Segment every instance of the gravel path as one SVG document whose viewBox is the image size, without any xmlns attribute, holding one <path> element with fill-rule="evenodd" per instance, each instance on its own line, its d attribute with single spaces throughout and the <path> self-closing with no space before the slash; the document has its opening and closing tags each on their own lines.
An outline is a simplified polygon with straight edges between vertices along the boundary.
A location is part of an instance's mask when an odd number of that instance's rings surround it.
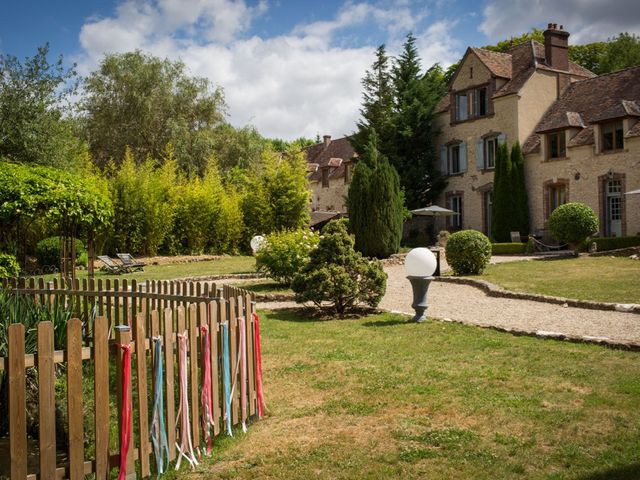
<svg viewBox="0 0 640 480">
<path fill-rule="evenodd" d="M 501 327 L 534 333 L 546 332 L 586 338 L 607 339 L 614 342 L 640 342 L 640 315 L 636 314 L 568 307 L 532 301 L 487 296 L 482 290 L 471 286 L 436 282 L 432 282 L 428 293 L 429 306 L 427 313 L 429 317 L 452 320 L 468 324 Z M 403 265 L 387 265 L 384 270 L 389 274 L 386 293 L 379 307 L 385 310 L 413 315 L 412 304 L 412 291 Z M 259 308 L 286 308 L 296 305 L 292 302 L 272 302 L 261 304 Z M 519 257 L 502 257 L 503 261 L 517 261 Z"/>
</svg>

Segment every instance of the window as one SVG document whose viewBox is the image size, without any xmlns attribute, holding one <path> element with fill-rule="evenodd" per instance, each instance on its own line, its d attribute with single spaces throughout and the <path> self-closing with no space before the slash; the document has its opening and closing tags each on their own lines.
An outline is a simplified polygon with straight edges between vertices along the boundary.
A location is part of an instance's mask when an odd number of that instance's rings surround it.
<svg viewBox="0 0 640 480">
<path fill-rule="evenodd" d="M 495 161 L 497 152 L 498 144 L 498 136 L 495 137 L 491 137 L 484 140 L 484 169 L 491 169 L 495 168 Z"/>
<path fill-rule="evenodd" d="M 463 212 L 462 207 L 462 195 L 457 195 L 449 197 L 450 205 L 450 209 L 459 215 L 452 215 L 449 217 L 450 221 L 450 226 L 457 229 L 462 227 L 462 216 Z"/>
<path fill-rule="evenodd" d="M 488 113 L 488 95 L 486 86 L 475 90 L 475 113 L 474 111 L 476 117 L 486 116 Z"/>
<path fill-rule="evenodd" d="M 547 135 L 548 147 L 548 158 L 562 158 L 566 157 L 566 135 L 564 131 L 557 132 L 551 133 Z"/>
<path fill-rule="evenodd" d="M 322 171 L 322 187 L 329 187 L 329 169 L 327 168 L 323 168 Z"/>
<path fill-rule="evenodd" d="M 448 148 L 448 172 L 451 174 L 461 173 L 460 158 L 460 144 L 456 144 L 458 145 L 453 145 Z"/>
<path fill-rule="evenodd" d="M 616 122 L 609 123 L 601 125 L 602 135 L 602 152 L 616 150 L 624 148 L 623 129 L 622 121 L 618 121 Z"/>
<path fill-rule="evenodd" d="M 350 165 L 349 163 L 345 163 L 344 166 L 344 183 L 346 184 L 350 183 L 350 178 L 351 174 L 350 169 Z"/>
<path fill-rule="evenodd" d="M 547 187 L 548 203 L 547 216 L 546 214 L 547 219 L 553 211 L 559 206 L 567 203 L 567 188 L 566 184 L 562 183 L 552 184 Z"/>
<path fill-rule="evenodd" d="M 456 94 L 456 120 L 461 121 L 468 119 L 468 96 L 467 92 L 464 93 Z"/>
</svg>

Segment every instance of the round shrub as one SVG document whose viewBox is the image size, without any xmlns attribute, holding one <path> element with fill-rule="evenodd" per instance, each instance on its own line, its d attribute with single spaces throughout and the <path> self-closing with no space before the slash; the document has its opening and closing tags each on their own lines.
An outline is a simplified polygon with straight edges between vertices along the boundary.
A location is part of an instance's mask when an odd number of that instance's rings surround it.
<svg viewBox="0 0 640 480">
<path fill-rule="evenodd" d="M 599 227 L 599 223 L 598 218 L 592 208 L 582 203 L 574 203 L 565 204 L 558 207 L 551 214 L 548 221 L 548 227 L 552 235 L 560 242 L 569 244 L 570 247 L 575 250 L 579 244 L 583 242 L 591 235 L 597 232 Z"/>
<path fill-rule="evenodd" d="M 61 246 L 61 238 L 57 236 L 46 238 L 37 243 L 36 250 L 36 257 L 40 267 L 51 266 L 57 266 L 60 264 Z M 76 239 L 76 258 L 82 255 L 85 250 L 83 243 L 80 240 Z"/>
<path fill-rule="evenodd" d="M 292 230 L 267 235 L 263 247 L 256 254 L 256 258 L 258 266 L 266 271 L 267 275 L 278 283 L 289 285 L 294 277 L 306 264 L 309 260 L 310 252 L 318 246 L 319 238 L 318 234 L 306 229 Z"/>
<path fill-rule="evenodd" d="M 448 239 L 445 250 L 446 260 L 453 270 L 454 275 L 459 275 L 480 274 L 488 264 L 491 257 L 492 248 L 490 240 L 485 235 L 478 231 L 474 230 L 464 230 L 452 234 Z"/>
<path fill-rule="evenodd" d="M 13 278 L 18 276 L 20 272 L 20 267 L 14 255 L 0 253 L 0 278 Z"/>
</svg>

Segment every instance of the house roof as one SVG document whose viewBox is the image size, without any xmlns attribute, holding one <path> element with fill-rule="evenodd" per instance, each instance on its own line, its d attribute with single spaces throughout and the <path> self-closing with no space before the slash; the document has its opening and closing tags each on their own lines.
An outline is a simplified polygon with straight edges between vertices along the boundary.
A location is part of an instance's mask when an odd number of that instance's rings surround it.
<svg viewBox="0 0 640 480">
<path fill-rule="evenodd" d="M 546 63 L 544 44 L 531 40 L 513 46 L 505 53 L 496 52 L 480 48 L 469 47 L 463 60 L 471 51 L 478 57 L 494 76 L 508 80 L 503 86 L 494 93 L 493 98 L 497 98 L 508 95 L 518 93 L 527 81 L 536 70 L 542 70 L 567 73 L 577 77 L 592 78 L 595 74 L 575 63 L 570 61 L 568 71 L 556 70 Z M 436 109 L 438 113 L 448 111 L 450 107 L 450 98 L 447 93 L 439 102 Z"/>
<path fill-rule="evenodd" d="M 563 92 L 560 97 L 548 110 L 538 124 L 535 130 L 538 133 L 574 126 L 583 128 L 590 124 L 630 116 L 640 116 L 640 80 L 640 67 L 633 67 L 621 71 L 575 82 L 569 85 Z M 582 125 L 569 122 L 569 118 L 580 115 Z M 581 140 L 586 141 L 586 137 L 582 135 Z"/>
<path fill-rule="evenodd" d="M 350 143 L 348 137 L 345 137 L 333 140 L 327 145 L 323 142 L 304 148 L 303 151 L 306 155 L 308 164 L 308 170 L 311 165 L 318 165 L 314 170 L 310 171 L 309 181 L 320 181 L 322 178 L 322 170 L 329 167 L 329 178 L 339 178 L 344 177 L 345 169 L 345 164 L 351 162 L 351 159 L 356 156 L 356 152 Z"/>
</svg>

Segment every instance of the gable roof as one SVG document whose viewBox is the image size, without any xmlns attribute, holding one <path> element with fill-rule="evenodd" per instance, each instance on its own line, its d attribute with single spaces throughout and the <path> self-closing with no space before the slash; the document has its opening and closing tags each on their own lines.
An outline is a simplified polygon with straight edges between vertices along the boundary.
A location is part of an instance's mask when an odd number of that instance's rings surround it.
<svg viewBox="0 0 640 480">
<path fill-rule="evenodd" d="M 532 146 L 536 143 L 533 137 L 546 132 L 572 127 L 581 129 L 568 143 L 569 147 L 573 146 L 586 145 L 594 143 L 593 132 L 593 124 L 625 117 L 640 117 L 640 67 L 633 67 L 620 71 L 571 83 L 562 93 L 559 99 L 554 102 L 544 115 L 535 129 L 536 133 L 526 140 L 525 145 Z M 635 128 L 640 122 L 626 134 L 634 137 L 636 129 L 640 135 L 640 127 Z M 534 153 L 536 149 L 530 149 L 527 153 Z"/>
<path fill-rule="evenodd" d="M 559 98 L 549 109 L 542 118 L 535 130 L 539 133 L 574 125 L 567 125 L 567 112 L 574 112 L 582 117 L 583 125 L 630 116 L 640 116 L 640 74 L 640 67 L 633 67 L 621 71 L 575 82 L 567 86 Z"/>
<path fill-rule="evenodd" d="M 329 178 L 337 178 L 344 177 L 345 169 L 345 164 L 349 163 L 356 153 L 349 141 L 349 137 L 345 137 L 333 140 L 327 145 L 323 142 L 302 149 L 306 156 L 310 173 L 308 179 L 311 181 L 320 181 L 322 178 L 322 173 L 323 169 L 329 169 Z"/>
<path fill-rule="evenodd" d="M 570 61 L 568 71 L 556 70 L 546 63 L 544 45 L 536 41 L 530 40 L 511 47 L 506 53 L 496 52 L 480 48 L 469 47 L 459 64 L 462 65 L 466 57 L 471 53 L 475 54 L 494 76 L 509 80 L 493 94 L 493 99 L 508 95 L 518 93 L 527 81 L 536 70 L 543 70 L 555 72 L 568 73 L 575 77 L 590 78 L 595 77 L 594 73 L 575 63 Z M 446 112 L 450 107 L 449 93 L 441 99 L 436 108 L 437 113 Z M 458 68 L 452 79 L 453 83 L 460 68 Z"/>
</svg>

